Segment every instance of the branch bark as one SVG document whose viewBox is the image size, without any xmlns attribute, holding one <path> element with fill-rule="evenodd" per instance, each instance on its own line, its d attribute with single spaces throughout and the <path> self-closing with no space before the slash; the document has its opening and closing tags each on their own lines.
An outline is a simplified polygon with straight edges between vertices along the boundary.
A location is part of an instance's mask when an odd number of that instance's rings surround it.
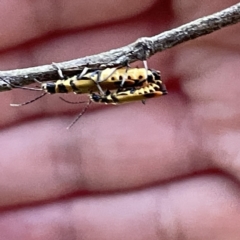
<svg viewBox="0 0 240 240">
<path fill-rule="evenodd" d="M 65 75 L 71 76 L 81 71 L 84 67 L 95 68 L 102 68 L 116 66 L 120 66 L 127 62 L 131 63 L 135 61 L 146 59 L 157 53 L 173 47 L 177 45 L 195 38 L 209 34 L 222 28 L 236 23 L 240 21 L 240 3 L 239 3 L 226 9 L 211 15 L 203 17 L 179 27 L 162 33 L 152 37 L 144 37 L 139 39 L 133 43 L 124 47 L 112 50 L 99 54 L 60 63 L 58 65 Z M 5 81 L 0 81 L 0 91 L 12 90 L 10 85 L 5 82 L 10 82 L 15 85 L 22 86 L 27 85 L 34 82 L 34 78 L 40 81 L 45 81 L 49 80 L 54 81 L 60 79 L 56 69 L 53 65 L 45 65 L 41 66 L 7 71 L 0 71 L 0 78 Z"/>
</svg>

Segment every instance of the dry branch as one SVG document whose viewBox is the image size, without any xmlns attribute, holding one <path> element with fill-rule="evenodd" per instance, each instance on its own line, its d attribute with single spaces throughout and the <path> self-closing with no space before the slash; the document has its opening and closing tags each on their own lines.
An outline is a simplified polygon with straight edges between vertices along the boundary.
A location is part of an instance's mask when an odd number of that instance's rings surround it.
<svg viewBox="0 0 240 240">
<path fill-rule="evenodd" d="M 103 68 L 107 66 L 120 66 L 127 62 L 131 63 L 138 60 L 144 60 L 157 53 L 182 43 L 213 32 L 226 26 L 234 24 L 240 21 L 240 3 L 239 3 L 224 10 L 208 16 L 203 17 L 174 29 L 167 31 L 155 36 L 147 38 L 148 37 L 140 38 L 135 42 L 127 46 L 99 54 L 60 63 L 57 64 L 62 70 L 65 75 L 73 75 L 85 67 L 94 68 Z M 42 66 L 6 71 L 0 71 L 0 77 L 6 81 L 14 84 L 23 86 L 32 83 L 34 79 L 38 79 L 39 81 L 56 80 L 60 78 L 55 68 L 51 65 L 44 65 Z M 11 87 L 3 81 L 0 81 L 0 91 L 11 90 Z"/>
</svg>

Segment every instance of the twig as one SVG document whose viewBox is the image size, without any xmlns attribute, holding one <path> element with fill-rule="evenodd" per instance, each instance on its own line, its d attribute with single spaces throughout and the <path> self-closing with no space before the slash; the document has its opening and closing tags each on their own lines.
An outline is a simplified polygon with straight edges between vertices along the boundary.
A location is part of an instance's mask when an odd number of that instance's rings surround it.
<svg viewBox="0 0 240 240">
<path fill-rule="evenodd" d="M 127 62 L 131 63 L 138 60 L 143 60 L 148 58 L 156 53 L 167 49 L 179 44 L 213 32 L 226 26 L 234 24 L 240 21 L 240 3 L 239 3 L 224 10 L 206 17 L 203 17 L 179 27 L 152 37 L 146 37 L 138 39 L 137 41 L 127 46 L 99 54 L 60 63 L 57 64 L 62 70 L 65 75 L 73 75 L 85 67 L 94 68 L 103 68 L 107 66 L 120 66 Z M 40 81 L 52 80 L 53 81 L 59 79 L 59 76 L 54 65 L 45 65 L 36 67 L 6 71 L 0 71 L 0 78 L 6 81 L 0 81 L 0 91 L 11 90 L 11 87 L 5 82 L 10 82 L 16 85 L 26 85 L 34 82 L 34 78 Z"/>
</svg>

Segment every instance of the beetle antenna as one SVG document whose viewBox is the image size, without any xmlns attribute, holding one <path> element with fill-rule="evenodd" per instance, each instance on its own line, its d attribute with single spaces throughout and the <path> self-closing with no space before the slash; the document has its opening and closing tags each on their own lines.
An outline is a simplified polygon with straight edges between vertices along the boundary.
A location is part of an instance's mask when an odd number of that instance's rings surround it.
<svg viewBox="0 0 240 240">
<path fill-rule="evenodd" d="M 80 118 L 87 110 L 92 102 L 93 101 L 89 100 L 85 107 L 81 112 L 74 120 L 67 128 L 68 131 Z"/>
<path fill-rule="evenodd" d="M 17 107 L 27 105 L 31 103 L 36 101 L 37 100 L 41 98 L 47 94 L 46 92 L 43 92 L 41 95 L 29 101 L 23 103 L 15 104 L 10 104 L 10 106 Z"/>
<path fill-rule="evenodd" d="M 87 103 L 87 101 L 81 101 L 75 102 L 69 101 L 63 98 L 64 97 L 59 97 L 61 100 L 67 103 L 72 104 L 76 104 Z"/>
</svg>

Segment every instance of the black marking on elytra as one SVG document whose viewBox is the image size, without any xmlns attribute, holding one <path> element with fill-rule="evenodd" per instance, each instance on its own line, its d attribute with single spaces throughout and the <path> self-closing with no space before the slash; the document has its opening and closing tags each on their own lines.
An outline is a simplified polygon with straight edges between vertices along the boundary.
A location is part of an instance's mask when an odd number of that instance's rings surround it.
<svg viewBox="0 0 240 240">
<path fill-rule="evenodd" d="M 85 76 L 83 76 L 80 78 L 79 79 L 80 74 L 77 78 L 77 80 L 81 80 L 79 81 L 84 80 L 90 80 L 90 78 Z"/>
<path fill-rule="evenodd" d="M 135 85 L 138 86 L 140 82 L 141 84 L 141 86 L 143 82 L 147 80 L 139 81 L 140 80 L 135 80 Z"/>
<path fill-rule="evenodd" d="M 154 75 L 156 81 L 157 80 L 161 80 L 161 78 L 160 73 L 159 73 L 154 70 L 152 70 L 152 74 Z"/>
<path fill-rule="evenodd" d="M 50 83 L 46 83 L 46 89 L 48 93 L 52 94 L 56 93 L 56 84 L 52 82 L 48 82 Z"/>
<path fill-rule="evenodd" d="M 111 97 L 114 102 L 117 103 L 119 102 L 118 98 L 112 94 Z"/>
<path fill-rule="evenodd" d="M 118 87 L 120 87 L 122 82 L 120 81 L 116 81 L 112 83 Z"/>
<path fill-rule="evenodd" d="M 147 77 L 147 79 L 149 83 L 153 83 L 154 81 L 152 73 L 151 75 L 150 73 Z"/>
<path fill-rule="evenodd" d="M 152 98 L 156 96 L 156 94 L 154 93 L 149 93 L 145 95 L 143 95 L 147 98 Z"/>
<path fill-rule="evenodd" d="M 147 79 L 144 79 L 140 81 L 137 81 L 137 85 L 135 86 L 142 86 L 146 81 L 147 83 Z"/>
<path fill-rule="evenodd" d="M 67 89 L 63 83 L 62 83 L 58 85 L 59 93 L 68 93 Z"/>
<path fill-rule="evenodd" d="M 111 94 L 110 90 L 108 88 L 105 92 L 106 97 L 107 96 Z"/>
<path fill-rule="evenodd" d="M 73 80 L 70 80 L 70 84 L 73 90 L 74 91 L 80 92 L 79 91 L 79 90 L 76 86 Z"/>
</svg>

